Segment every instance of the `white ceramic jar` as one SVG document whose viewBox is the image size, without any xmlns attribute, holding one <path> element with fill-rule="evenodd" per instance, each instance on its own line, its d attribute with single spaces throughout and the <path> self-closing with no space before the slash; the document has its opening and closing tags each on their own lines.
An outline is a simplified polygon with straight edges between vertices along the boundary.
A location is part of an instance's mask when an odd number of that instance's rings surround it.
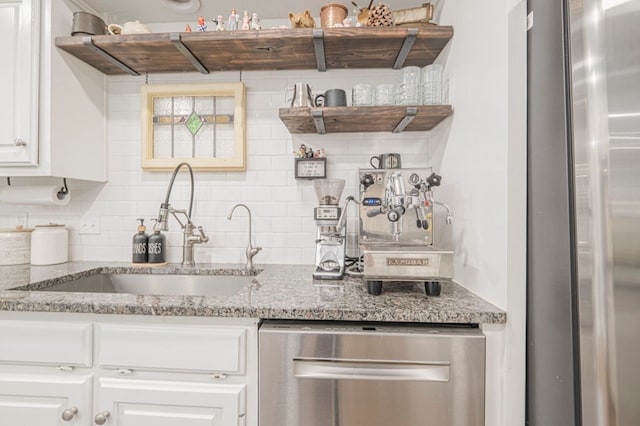
<svg viewBox="0 0 640 426">
<path fill-rule="evenodd" d="M 31 256 L 30 260 L 32 265 L 50 265 L 64 263 L 68 261 L 68 232 L 64 225 L 60 224 L 48 224 L 46 225 L 36 225 L 35 229 L 31 235 Z"/>
<path fill-rule="evenodd" d="M 28 264 L 30 260 L 30 252 L 31 236 L 33 229 L 17 227 L 12 229 L 0 229 L 0 265 L 13 265 Z"/>
</svg>

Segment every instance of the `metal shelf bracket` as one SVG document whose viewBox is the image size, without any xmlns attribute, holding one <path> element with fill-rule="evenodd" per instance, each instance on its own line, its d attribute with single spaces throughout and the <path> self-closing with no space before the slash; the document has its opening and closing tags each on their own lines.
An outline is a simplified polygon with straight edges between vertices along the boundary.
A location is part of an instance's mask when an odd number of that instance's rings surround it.
<svg viewBox="0 0 640 426">
<path fill-rule="evenodd" d="M 416 117 L 417 113 L 417 107 L 407 107 L 405 114 L 405 116 L 396 126 L 393 130 L 392 132 L 395 133 L 401 133 L 414 118 Z"/>
<path fill-rule="evenodd" d="M 105 59 L 112 64 L 118 67 L 131 75 L 137 76 L 141 75 L 139 73 L 111 55 L 94 44 L 93 40 L 91 36 L 83 36 L 82 41 L 83 45 L 89 49 L 96 53 Z"/>
<path fill-rule="evenodd" d="M 209 70 L 201 63 L 199 59 L 195 57 L 191 51 L 187 48 L 181 40 L 181 34 L 173 32 L 169 36 L 170 40 L 174 45 L 178 51 L 184 55 L 189 61 L 195 69 L 196 68 L 201 74 L 209 74 Z"/>
<path fill-rule="evenodd" d="M 324 45 L 323 34 L 323 30 L 319 28 L 315 28 L 313 31 L 313 39 L 314 47 L 316 58 L 316 62 L 318 71 L 326 71 L 327 67 L 326 68 L 326 63 Z"/>
<path fill-rule="evenodd" d="M 326 134 L 326 130 L 324 121 L 323 117 L 323 113 L 322 109 L 318 108 L 319 109 L 311 109 L 311 115 L 318 134 Z"/>
<path fill-rule="evenodd" d="M 395 69 L 399 69 L 403 67 L 404 63 L 416 40 L 418 33 L 418 28 L 410 28 L 407 30 L 407 34 L 394 64 L 392 68 Z"/>
</svg>

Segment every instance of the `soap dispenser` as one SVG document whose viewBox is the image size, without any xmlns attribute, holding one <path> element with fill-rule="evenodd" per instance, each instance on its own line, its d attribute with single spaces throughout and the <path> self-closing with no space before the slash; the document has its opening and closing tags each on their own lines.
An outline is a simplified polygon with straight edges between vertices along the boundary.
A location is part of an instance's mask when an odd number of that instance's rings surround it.
<svg viewBox="0 0 640 426">
<path fill-rule="evenodd" d="M 149 236 L 148 245 L 148 261 L 153 264 L 164 263 L 166 262 L 165 248 L 166 237 L 160 231 L 158 226 L 154 225 L 153 230 L 154 230 L 153 234 Z M 153 219 L 157 224 L 157 219 Z"/>
<path fill-rule="evenodd" d="M 136 264 L 141 263 L 148 263 L 148 243 L 149 237 L 146 232 L 146 228 L 144 225 L 144 219 L 138 218 L 140 224 L 137 229 L 139 231 L 133 236 L 132 255 L 132 262 Z"/>
</svg>

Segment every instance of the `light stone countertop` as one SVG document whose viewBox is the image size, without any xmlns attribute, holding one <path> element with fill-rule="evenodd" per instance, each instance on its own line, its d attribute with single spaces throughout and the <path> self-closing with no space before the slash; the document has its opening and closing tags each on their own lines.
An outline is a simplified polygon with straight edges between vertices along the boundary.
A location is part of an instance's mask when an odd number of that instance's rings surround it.
<svg viewBox="0 0 640 426">
<path fill-rule="evenodd" d="M 351 277 L 338 281 L 312 280 L 313 265 L 261 265 L 256 267 L 262 271 L 246 285 L 230 296 L 174 296 L 38 291 L 31 291 L 36 288 L 45 288 L 58 283 L 100 272 L 111 273 L 191 274 L 208 275 L 243 274 L 242 265 L 217 264 L 202 264 L 186 269 L 177 264 L 171 264 L 165 267 L 135 267 L 123 262 L 69 262 L 64 264 L 48 266 L 0 266 L 0 310 L 18 311 L 183 316 L 235 317 L 273 319 L 363 321 L 415 322 L 426 323 L 506 323 L 505 312 L 456 283 L 444 283 L 440 297 L 426 297 L 423 285 L 411 283 L 384 283 L 382 296 L 370 296 L 362 279 Z M 7 290 L 26 286 L 27 290 Z"/>
</svg>

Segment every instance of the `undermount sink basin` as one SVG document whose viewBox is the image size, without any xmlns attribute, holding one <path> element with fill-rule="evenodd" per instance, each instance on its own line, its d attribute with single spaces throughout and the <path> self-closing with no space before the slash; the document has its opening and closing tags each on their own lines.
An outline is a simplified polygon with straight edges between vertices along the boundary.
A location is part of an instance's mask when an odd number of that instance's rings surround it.
<svg viewBox="0 0 640 426">
<path fill-rule="evenodd" d="M 83 292 L 102 293 L 121 293 L 141 295 L 166 295 L 189 296 L 232 296 L 247 286 L 257 276 L 247 275 L 185 275 L 163 274 L 139 274 L 103 273 L 84 277 L 46 287 L 39 288 L 35 291 Z"/>
</svg>

